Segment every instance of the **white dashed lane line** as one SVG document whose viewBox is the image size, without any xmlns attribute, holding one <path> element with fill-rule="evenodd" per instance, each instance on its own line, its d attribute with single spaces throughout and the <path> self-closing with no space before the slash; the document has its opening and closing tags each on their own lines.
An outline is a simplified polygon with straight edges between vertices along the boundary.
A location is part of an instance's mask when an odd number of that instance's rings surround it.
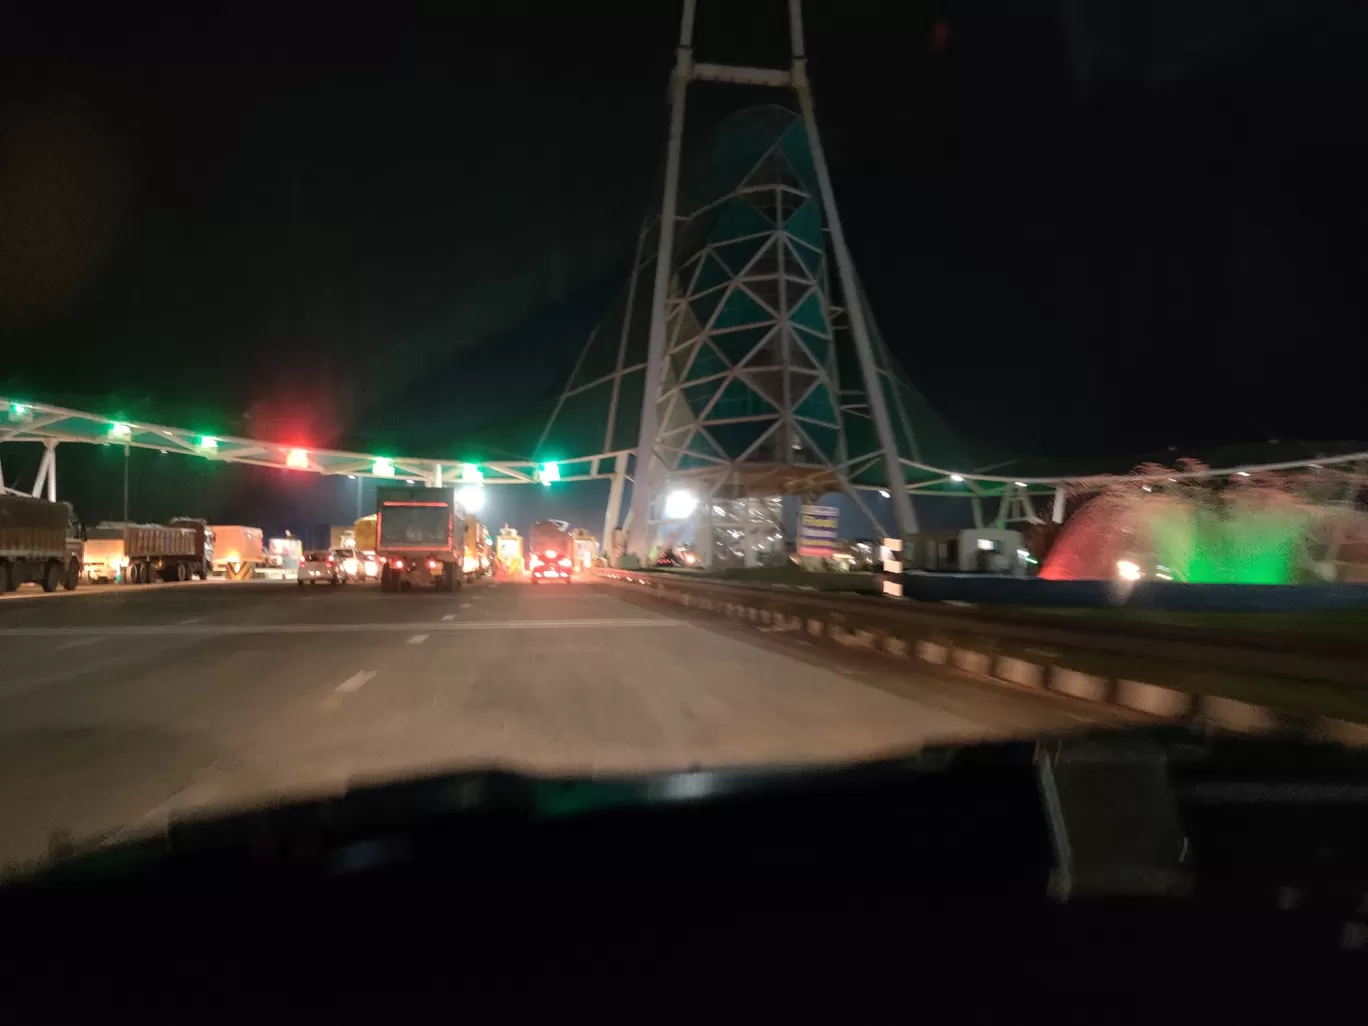
<svg viewBox="0 0 1368 1026">
<path fill-rule="evenodd" d="M 337 686 L 336 691 L 340 693 L 350 693 L 358 691 L 369 681 L 376 676 L 376 671 L 364 670 L 356 673 Z"/>
<path fill-rule="evenodd" d="M 430 635 L 426 634 L 416 634 L 409 637 L 407 643 L 410 644 L 420 644 L 426 641 Z"/>
<path fill-rule="evenodd" d="M 443 622 L 449 622 L 455 619 L 455 614 L 447 614 L 442 617 Z"/>
</svg>

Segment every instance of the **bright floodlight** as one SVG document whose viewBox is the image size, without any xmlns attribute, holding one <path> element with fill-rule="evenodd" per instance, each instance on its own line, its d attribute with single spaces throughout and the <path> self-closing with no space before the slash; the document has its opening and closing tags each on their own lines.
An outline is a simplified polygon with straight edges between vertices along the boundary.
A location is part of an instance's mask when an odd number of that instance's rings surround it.
<svg viewBox="0 0 1368 1026">
<path fill-rule="evenodd" d="M 394 467 L 391 461 L 381 456 L 374 461 L 372 472 L 376 477 L 393 477 L 395 473 Z"/>
<path fill-rule="evenodd" d="M 218 447 L 218 440 L 210 436 L 202 436 L 199 443 L 200 448 L 206 450 L 216 450 Z"/>
<path fill-rule="evenodd" d="M 468 484 L 479 484 L 483 479 L 483 473 L 477 464 L 467 463 L 462 463 L 462 481 Z"/>
<path fill-rule="evenodd" d="M 957 483 L 963 482 L 964 479 L 963 476 L 957 473 L 950 474 L 950 481 Z"/>
<path fill-rule="evenodd" d="M 295 469 L 308 469 L 309 465 L 309 453 L 305 450 L 296 448 L 289 451 L 287 455 L 286 466 Z"/>
<path fill-rule="evenodd" d="M 129 426 L 118 422 L 111 424 L 109 431 L 110 436 L 118 438 L 128 438 L 131 434 L 131 430 Z"/>
<path fill-rule="evenodd" d="M 1129 581 L 1138 581 L 1142 575 L 1140 568 L 1136 563 L 1128 560 L 1121 560 L 1117 562 L 1117 571 L 1118 575 L 1122 580 Z"/>
<path fill-rule="evenodd" d="M 479 486 L 469 486 L 460 488 L 457 492 L 457 499 L 466 510 L 473 513 L 478 512 L 483 508 L 485 501 L 484 487 Z"/>
<path fill-rule="evenodd" d="M 680 489 L 672 492 L 667 496 L 665 506 L 665 518 L 673 520 L 684 519 L 692 514 L 698 503 L 697 497 L 692 493 L 686 490 Z"/>
<path fill-rule="evenodd" d="M 542 484 L 548 486 L 553 482 L 560 480 L 560 471 L 558 463 L 554 462 L 549 462 L 542 465 L 539 472 L 539 478 Z"/>
</svg>

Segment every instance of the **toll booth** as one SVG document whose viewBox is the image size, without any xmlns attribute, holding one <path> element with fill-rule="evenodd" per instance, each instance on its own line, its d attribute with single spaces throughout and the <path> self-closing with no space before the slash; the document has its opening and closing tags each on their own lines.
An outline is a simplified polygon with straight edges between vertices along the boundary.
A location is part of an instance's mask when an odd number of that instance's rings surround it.
<svg viewBox="0 0 1368 1026">
<path fill-rule="evenodd" d="M 597 564 L 598 558 L 598 539 L 593 536 L 586 530 L 582 528 L 572 531 L 572 556 L 574 563 L 575 571 L 587 569 Z"/>
<path fill-rule="evenodd" d="M 523 540 L 516 530 L 505 524 L 495 540 L 498 572 L 510 576 L 521 576 L 525 570 Z"/>
</svg>

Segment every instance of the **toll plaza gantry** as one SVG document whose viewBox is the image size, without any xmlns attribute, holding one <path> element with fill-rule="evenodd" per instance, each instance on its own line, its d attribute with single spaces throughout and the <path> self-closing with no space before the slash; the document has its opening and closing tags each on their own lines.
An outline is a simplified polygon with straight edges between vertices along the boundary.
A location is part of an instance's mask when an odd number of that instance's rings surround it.
<svg viewBox="0 0 1368 1026">
<path fill-rule="evenodd" d="M 6 478 L 0 463 L 0 490 L 57 500 L 57 447 L 63 443 L 112 445 L 155 450 L 208 460 L 327 475 L 420 481 L 432 486 L 452 485 L 549 484 L 616 477 L 613 491 L 620 496 L 628 452 L 602 454 L 566 461 L 540 462 L 529 460 L 467 462 L 453 459 L 414 458 L 320 448 L 311 448 L 222 434 L 213 435 L 139 420 L 118 420 L 94 413 L 0 396 L 0 443 L 37 443 L 45 448 L 32 486 L 24 490 Z"/>
</svg>

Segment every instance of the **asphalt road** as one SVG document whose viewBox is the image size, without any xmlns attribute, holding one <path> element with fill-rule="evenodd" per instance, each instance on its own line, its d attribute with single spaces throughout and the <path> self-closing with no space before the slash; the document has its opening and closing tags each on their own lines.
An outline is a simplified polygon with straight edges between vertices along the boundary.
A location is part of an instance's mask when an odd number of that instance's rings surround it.
<svg viewBox="0 0 1368 1026">
<path fill-rule="evenodd" d="M 612 773 L 710 765 L 859 759 L 937 741 L 1026 734 L 1120 720 L 1126 715 L 1057 696 L 1040 696 L 884 657 L 827 650 L 802 640 L 710 619 L 695 620 L 614 586 L 577 582 L 572 587 L 482 582 L 450 595 L 427 592 L 384 596 L 372 585 L 208 584 L 8 597 L 0 606 L 0 866 L 40 855 L 58 831 L 78 840 L 130 837 L 188 809 L 254 806 L 283 797 L 336 792 L 346 783 L 492 765 L 555 773 Z"/>
</svg>

